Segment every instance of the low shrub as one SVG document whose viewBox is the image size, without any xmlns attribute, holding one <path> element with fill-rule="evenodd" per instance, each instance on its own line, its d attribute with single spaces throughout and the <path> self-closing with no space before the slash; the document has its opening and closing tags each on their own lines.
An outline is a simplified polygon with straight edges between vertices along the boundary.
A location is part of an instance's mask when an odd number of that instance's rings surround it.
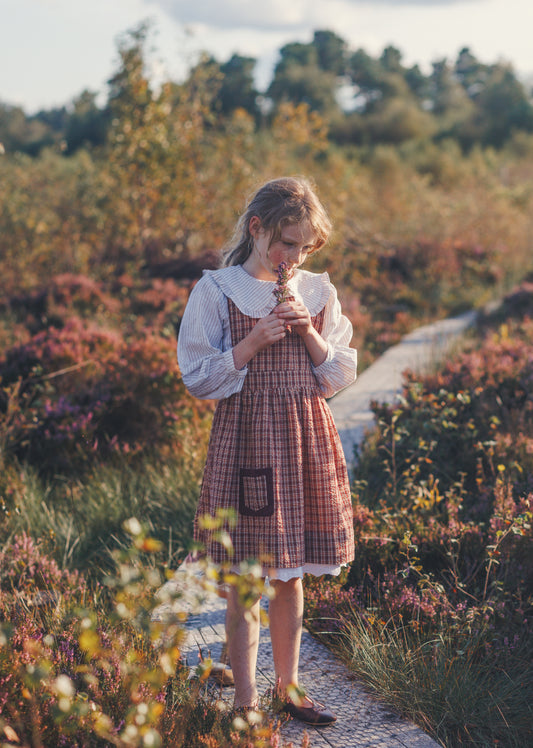
<svg viewBox="0 0 533 748">
<path fill-rule="evenodd" d="M 114 454 L 137 454 L 148 447 L 183 449 L 177 424 L 196 420 L 208 410 L 188 395 L 180 379 L 175 356 L 175 340 L 149 327 L 142 327 L 133 334 L 124 334 L 118 329 L 106 328 L 78 317 L 69 317 L 60 328 L 50 327 L 35 334 L 27 342 L 5 351 L 0 359 L 2 434 L 3 450 L 46 471 L 61 470 L 68 472 Z"/>
</svg>

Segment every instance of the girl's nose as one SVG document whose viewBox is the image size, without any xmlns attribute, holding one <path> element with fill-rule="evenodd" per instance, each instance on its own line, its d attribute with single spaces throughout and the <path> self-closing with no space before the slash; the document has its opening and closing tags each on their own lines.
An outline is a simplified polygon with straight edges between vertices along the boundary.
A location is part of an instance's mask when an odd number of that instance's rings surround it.
<svg viewBox="0 0 533 748">
<path fill-rule="evenodd" d="M 294 247 L 290 249 L 289 255 L 290 261 L 296 264 L 300 263 L 304 260 L 307 253 L 303 248 Z"/>
</svg>

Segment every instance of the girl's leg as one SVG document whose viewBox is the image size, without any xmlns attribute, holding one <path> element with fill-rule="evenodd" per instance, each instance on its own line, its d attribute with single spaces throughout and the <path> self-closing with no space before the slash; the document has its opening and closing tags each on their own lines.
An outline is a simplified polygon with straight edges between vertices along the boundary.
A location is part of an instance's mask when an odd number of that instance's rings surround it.
<svg viewBox="0 0 533 748">
<path fill-rule="evenodd" d="M 303 592 L 302 581 L 299 577 L 284 582 L 272 579 L 271 584 L 275 590 L 275 595 L 269 605 L 269 621 L 274 663 L 277 682 L 283 693 L 289 684 L 298 685 L 298 668 L 303 616 Z"/>
<path fill-rule="evenodd" d="M 231 587 L 227 594 L 226 631 L 227 647 L 235 684 L 234 704 L 236 708 L 246 706 L 256 706 L 258 699 L 258 695 L 256 683 L 256 668 L 260 629 L 259 600 L 250 608 L 245 608 L 239 604 L 237 593 L 234 587 Z"/>
<path fill-rule="evenodd" d="M 298 685 L 298 669 L 303 617 L 303 588 L 301 579 L 297 578 L 286 582 L 272 581 L 276 593 L 274 598 L 270 601 L 269 612 L 270 628 L 274 662 L 277 681 L 281 691 L 282 698 L 287 696 L 286 689 L 291 684 Z M 296 705 L 289 697 L 284 708 L 290 715 L 309 724 L 317 726 L 324 726 L 335 722 L 336 718 L 334 714 L 322 704 L 316 702 L 307 695 Z"/>
</svg>

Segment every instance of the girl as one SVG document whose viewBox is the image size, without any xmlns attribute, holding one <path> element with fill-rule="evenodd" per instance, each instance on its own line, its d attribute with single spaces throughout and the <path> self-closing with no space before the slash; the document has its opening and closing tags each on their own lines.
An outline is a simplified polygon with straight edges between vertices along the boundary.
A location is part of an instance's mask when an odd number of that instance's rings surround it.
<svg viewBox="0 0 533 748">
<path fill-rule="evenodd" d="M 259 558 L 276 593 L 269 606 L 270 631 L 276 675 L 288 714 L 315 725 L 331 724 L 336 717 L 322 705 L 306 696 L 298 705 L 289 700 L 286 687 L 298 684 L 298 665 L 303 613 L 302 574 L 339 574 L 341 567 L 352 560 L 354 548 L 351 498 L 342 446 L 325 398 L 353 382 L 356 376 L 356 350 L 349 348 L 353 327 L 341 313 L 335 290 L 326 273 L 316 274 L 299 269 L 305 259 L 325 245 L 331 226 L 325 211 L 307 180 L 283 177 L 266 183 L 254 195 L 238 223 L 220 270 L 206 272 L 192 291 L 182 321 L 178 343 L 178 359 L 183 381 L 191 393 L 200 398 L 219 399 L 213 422 L 197 517 L 231 506 L 238 512 L 238 523 L 232 534 L 235 563 Z M 255 676 L 259 636 L 259 600 L 246 616 L 232 588 L 227 601 L 226 634 L 235 683 L 235 707 L 256 706 L 258 698 Z M 218 563 L 226 560 L 224 548 L 206 535 L 195 521 L 195 538 L 204 543 L 208 554 Z M 275 285 L 283 270 L 289 277 L 287 290 Z"/>
</svg>

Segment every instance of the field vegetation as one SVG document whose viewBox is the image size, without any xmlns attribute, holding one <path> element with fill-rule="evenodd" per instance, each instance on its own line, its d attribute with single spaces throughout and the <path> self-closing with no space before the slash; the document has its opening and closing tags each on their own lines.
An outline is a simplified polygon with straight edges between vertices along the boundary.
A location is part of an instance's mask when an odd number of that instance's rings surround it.
<svg viewBox="0 0 533 748">
<path fill-rule="evenodd" d="M 0 274 L 0 734 L 5 743 L 33 746 L 281 746 L 278 726 L 266 718 L 260 729 L 231 719 L 202 697 L 202 673 L 191 683 L 180 666 L 180 616 L 164 649 L 153 647 L 161 632 L 149 621 L 154 590 L 188 553 L 213 404 L 192 399 L 183 387 L 175 358 L 176 332 L 189 292 L 205 267 L 213 267 L 248 194 L 266 179 L 286 173 L 312 176 L 336 226 L 330 244 L 310 261 L 310 269 L 329 272 L 353 326 L 362 368 L 416 325 L 507 297 L 497 312 L 485 313 L 477 334 L 440 369 L 423 378 L 408 375 L 403 400 L 397 405 L 375 404 L 378 427 L 361 448 L 353 490 L 358 555 L 344 579 L 317 586 L 309 579 L 307 621 L 387 703 L 418 722 L 446 746 L 527 746 L 531 722 L 531 593 L 533 269 L 533 129 L 530 97 L 508 66 L 482 64 L 463 50 L 454 66 L 443 61 L 428 78 L 403 66 L 398 51 L 386 50 L 378 60 L 354 51 L 329 32 L 317 32 L 313 44 L 285 46 L 269 91 L 259 98 L 250 79 L 254 61 L 201 59 L 182 83 L 169 81 L 154 91 L 146 75 L 146 28 L 125 35 L 105 108 L 87 92 L 65 112 L 31 117 L 5 104 L 0 117 Z M 346 84 L 347 76 L 359 95 L 358 109 L 344 112 L 326 93 Z"/>
<path fill-rule="evenodd" d="M 379 692 L 384 700 L 426 727 L 443 745 L 526 746 L 531 738 L 532 591 L 533 447 L 531 384 L 533 373 L 533 284 L 527 283 L 510 295 L 498 312 L 484 317 L 475 335 L 439 371 L 423 377 L 408 374 L 402 399 L 397 405 L 374 404 L 378 427 L 359 450 L 354 492 L 354 518 L 357 534 L 356 557 L 342 585 L 331 583 L 328 588 L 311 582 L 307 615 L 313 629 L 331 643 L 354 671 Z"/>
</svg>

